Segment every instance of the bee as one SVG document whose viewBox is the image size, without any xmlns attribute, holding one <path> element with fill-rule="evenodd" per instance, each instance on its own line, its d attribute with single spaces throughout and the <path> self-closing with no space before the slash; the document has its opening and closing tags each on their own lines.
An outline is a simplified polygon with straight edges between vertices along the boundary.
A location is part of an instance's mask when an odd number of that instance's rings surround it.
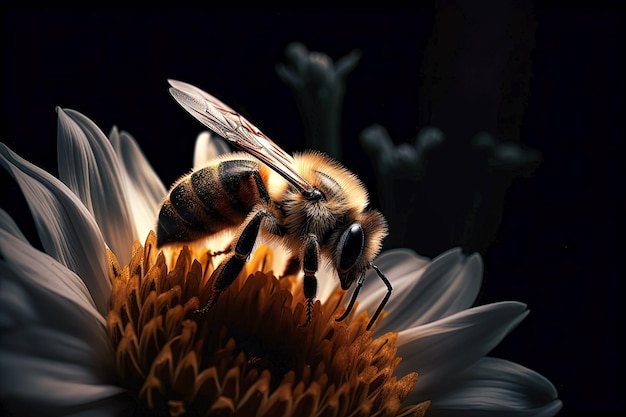
<svg viewBox="0 0 626 417">
<path fill-rule="evenodd" d="M 222 155 L 174 183 L 159 212 L 157 228 L 157 245 L 190 242 L 229 230 L 236 230 L 229 253 L 212 274 L 212 291 L 208 303 L 196 312 L 201 316 L 212 307 L 221 293 L 232 283 L 242 269 L 259 238 L 267 241 L 278 240 L 299 262 L 303 272 L 303 292 L 306 299 L 306 325 L 310 324 L 312 308 L 317 291 L 317 273 L 321 259 L 329 262 L 337 273 L 342 289 L 346 292 L 356 281 L 356 286 L 344 313 L 335 320 L 344 320 L 353 308 L 368 269 L 373 269 L 388 289 L 368 325 L 368 331 L 380 314 L 391 295 L 392 287 L 388 279 L 373 263 L 387 234 L 386 221 L 380 212 L 368 208 L 368 193 L 361 181 L 343 166 L 320 152 L 310 151 L 291 156 L 242 116 L 216 98 L 189 84 L 169 79 L 171 94 L 182 107 L 204 125 L 243 151 Z"/>
</svg>

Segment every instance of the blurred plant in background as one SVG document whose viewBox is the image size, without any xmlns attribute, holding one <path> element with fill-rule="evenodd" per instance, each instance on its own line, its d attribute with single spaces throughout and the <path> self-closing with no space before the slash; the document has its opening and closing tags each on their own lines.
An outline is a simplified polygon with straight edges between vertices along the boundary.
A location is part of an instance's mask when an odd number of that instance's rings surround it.
<svg viewBox="0 0 626 417">
<path fill-rule="evenodd" d="M 535 22 L 528 2 L 503 1 L 486 6 L 459 2 L 439 4 L 432 35 L 426 49 L 421 77 L 419 130 L 412 144 L 397 143 L 382 125 L 367 126 L 360 135 L 361 144 L 370 156 L 375 169 L 380 208 L 389 222 L 390 234 L 385 243 L 386 247 L 410 247 L 426 255 L 434 255 L 454 246 L 461 246 L 466 253 L 485 251 L 494 240 L 501 220 L 505 193 L 515 178 L 532 175 L 541 161 L 541 153 L 520 144 L 520 128 L 527 100 L 531 75 L 530 55 L 534 47 Z M 323 151 L 341 161 L 340 115 L 348 73 L 358 64 L 360 53 L 355 50 L 335 63 L 324 53 L 310 52 L 301 43 L 292 43 L 285 48 L 286 63 L 277 65 L 277 74 L 291 87 L 303 120 L 308 147 Z"/>
<path fill-rule="evenodd" d="M 346 78 L 349 73 L 357 64 L 361 54 L 357 49 L 334 63 L 328 55 L 318 52 L 309 52 L 303 44 L 295 42 L 287 46 L 285 52 L 286 64 L 279 63 L 276 67 L 277 74 L 283 81 L 291 87 L 304 122 L 307 148 L 321 150 L 337 160 L 341 160 L 340 114 L 344 95 Z"/>
</svg>

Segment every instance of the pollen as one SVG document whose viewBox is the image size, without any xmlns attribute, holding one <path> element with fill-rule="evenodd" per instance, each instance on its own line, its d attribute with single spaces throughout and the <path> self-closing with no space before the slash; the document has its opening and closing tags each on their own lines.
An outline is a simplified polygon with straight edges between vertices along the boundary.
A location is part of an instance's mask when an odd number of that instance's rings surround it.
<svg viewBox="0 0 626 417">
<path fill-rule="evenodd" d="M 401 359 L 396 354 L 397 333 L 388 333 L 375 339 L 366 329 L 368 314 L 352 315 L 342 322 L 334 321 L 343 311 L 343 291 L 337 290 L 323 303 L 314 303 L 310 325 L 302 326 L 306 318 L 306 302 L 297 276 L 287 271 L 277 278 L 272 270 L 272 250 L 265 246 L 259 247 L 231 286 L 226 289 L 212 308 L 200 317 L 195 312 L 209 301 L 211 294 L 210 275 L 224 255 L 184 247 L 168 262 L 163 251 L 157 250 L 155 236 L 151 232 L 143 247 L 136 241 L 130 263 L 122 267 L 112 252 L 108 252 L 110 278 L 113 286 L 107 319 L 108 333 L 114 349 L 119 382 L 136 400 L 134 415 L 175 416 L 423 416 L 428 406 L 427 402 L 411 406 L 402 404 L 417 382 L 416 372 L 398 378 L 393 374 Z"/>
</svg>

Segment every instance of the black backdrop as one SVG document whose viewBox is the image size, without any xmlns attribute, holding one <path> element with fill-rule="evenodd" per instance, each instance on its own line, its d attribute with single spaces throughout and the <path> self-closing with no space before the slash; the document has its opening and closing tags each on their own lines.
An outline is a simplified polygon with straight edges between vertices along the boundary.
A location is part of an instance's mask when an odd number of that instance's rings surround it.
<svg viewBox="0 0 626 417">
<path fill-rule="evenodd" d="M 56 173 L 56 105 L 76 109 L 91 118 L 106 132 L 114 125 L 133 134 L 166 185 L 190 168 L 194 139 L 201 127 L 180 109 L 167 93 L 167 77 L 191 82 L 221 97 L 252 120 L 289 152 L 303 148 L 303 126 L 289 88 L 277 78 L 274 68 L 289 41 L 301 41 L 311 50 L 324 51 L 336 60 L 358 47 L 362 52 L 361 62 L 349 77 L 342 119 L 344 162 L 377 193 L 369 157 L 358 144 L 359 131 L 373 123 L 385 125 L 396 142 L 408 141 L 416 132 L 423 55 L 435 20 L 435 6 L 429 5 L 418 10 L 381 8 L 350 10 L 223 9 L 219 8 L 134 9 L 4 8 L 2 19 L 2 117 L 0 139 L 21 155 L 52 172 Z M 491 354 L 515 361 L 544 374 L 555 384 L 564 403 L 563 415 L 609 415 L 625 408 L 623 389 L 624 356 L 617 337 L 623 328 L 622 314 L 623 282 L 620 263 L 624 208 L 624 80 L 622 15 L 611 4 L 595 2 L 588 6 L 536 6 L 534 13 L 538 24 L 528 104 L 521 128 L 521 141 L 543 153 L 543 162 L 531 178 L 516 180 L 507 192 L 502 221 L 495 242 L 484 252 L 486 280 L 479 303 L 511 299 L 527 302 L 532 314 Z M 2 207 L 16 217 L 32 241 L 37 240 L 16 185 L 1 172 Z"/>
</svg>

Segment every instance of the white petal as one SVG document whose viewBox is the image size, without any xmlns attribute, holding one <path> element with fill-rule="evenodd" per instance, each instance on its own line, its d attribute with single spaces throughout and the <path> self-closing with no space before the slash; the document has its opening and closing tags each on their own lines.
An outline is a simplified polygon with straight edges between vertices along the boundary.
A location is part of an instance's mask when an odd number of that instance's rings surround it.
<svg viewBox="0 0 626 417">
<path fill-rule="evenodd" d="M 123 391 L 112 383 L 114 379 L 114 357 L 105 328 L 106 323 L 103 316 L 97 311 L 84 284 L 78 276 L 47 255 L 36 250 L 21 240 L 0 229 L 0 277 L 2 290 L 0 294 L 0 370 L 0 391 L 3 403 L 10 409 L 14 409 L 25 415 L 64 415 L 77 406 L 111 397 Z"/>
<path fill-rule="evenodd" d="M 503 416 L 534 416 L 549 417 L 554 415 L 561 409 L 562 403 L 557 398 L 556 388 L 546 378 L 531 370 L 515 363 L 495 358 L 484 358 L 452 381 L 449 382 L 447 391 L 434 397 L 428 411 L 429 415 L 438 416 L 464 416 L 468 415 L 489 417 L 494 415 Z"/>
<path fill-rule="evenodd" d="M 12 236 L 0 228 L 0 269 L 2 273 L 2 283 L 10 281 L 21 286 L 30 296 L 37 298 L 33 302 L 32 309 L 43 308 L 50 308 L 51 312 L 41 320 L 56 319 L 55 309 L 48 307 L 50 303 L 61 303 L 58 307 L 60 313 L 67 305 L 70 311 L 80 311 L 90 316 L 94 322 L 99 322 L 102 327 L 106 324 L 104 317 L 105 312 L 98 311 L 89 291 L 83 281 L 73 272 L 46 254 L 38 251 L 28 244 Z M 4 287 L 2 297 L 11 298 L 9 294 L 4 292 Z M 73 322 L 69 322 L 63 325 L 72 326 L 77 325 Z M 4 305 L 0 311 L 4 311 Z M 49 300 L 50 297 L 57 297 Z M 43 305 L 39 305 L 40 301 Z"/>
<path fill-rule="evenodd" d="M 85 283 L 99 311 L 103 314 L 107 311 L 107 303 L 111 288 L 109 279 L 104 240 L 94 219 L 77 197 L 61 181 L 10 151 L 4 144 L 0 144 L 0 165 L 4 166 L 15 179 L 22 190 L 31 210 L 41 242 L 46 252 L 63 265 L 78 274 Z M 3 226 L 5 231 L 12 227 Z M 29 259 L 23 259 L 27 263 Z"/>
<path fill-rule="evenodd" d="M 132 203 L 130 206 L 132 210 L 136 229 L 136 236 L 142 243 L 149 231 L 154 229 L 161 202 L 165 198 L 167 191 L 163 184 L 144 155 L 134 138 L 126 132 L 119 133 L 115 127 L 109 134 L 109 138 L 114 148 L 118 158 L 122 162 L 121 167 L 129 198 Z"/>
<path fill-rule="evenodd" d="M 76 352 L 83 351 L 83 364 L 99 375 L 110 375 L 113 363 L 109 340 L 102 322 L 78 305 L 74 304 L 43 287 L 37 287 L 29 283 L 21 286 L 14 281 L 2 279 L 3 290 L 0 300 L 10 302 L 0 307 L 0 333 L 2 337 L 1 349 L 35 357 L 46 357 L 70 363 L 79 363 L 82 359 Z M 4 263 L 0 261 L 0 270 L 4 275 L 8 270 Z M 74 344 L 75 349 L 68 349 L 69 344 Z"/>
<path fill-rule="evenodd" d="M 60 364 L 65 363 L 69 365 L 85 368 L 82 373 L 90 378 L 90 382 L 104 384 L 114 382 L 114 355 L 110 347 L 109 341 L 105 331 L 101 328 L 99 340 L 93 340 L 89 336 L 85 337 L 92 330 L 86 329 L 53 329 L 47 323 L 42 325 L 38 324 L 24 324 L 11 329 L 2 329 L 2 337 L 3 341 L 0 350 L 3 354 L 12 354 L 17 357 L 45 360 L 49 360 Z M 3 372 L 9 373 L 9 369 L 19 373 L 19 368 L 11 367 L 3 367 Z M 69 321 L 75 317 L 56 317 Z M 4 375 L 3 378 L 10 378 L 12 375 Z M 65 327 L 60 324 L 56 327 Z M 35 378 L 32 374 L 29 378 Z"/>
<path fill-rule="evenodd" d="M 0 282 L 2 289 L 0 292 L 0 328 L 8 328 L 17 326 L 24 322 L 37 322 L 37 315 L 33 305 L 30 302 L 30 297 L 21 284 L 2 278 Z M 0 273 L 6 274 L 5 266 L 0 260 Z"/>
<path fill-rule="evenodd" d="M 445 387 L 450 378 L 471 366 L 481 359 L 503 339 L 528 313 L 525 304 L 516 302 L 500 302 L 465 310 L 437 321 L 399 332 L 398 341 L 398 355 L 403 358 L 396 371 L 399 376 L 415 371 L 419 373 L 419 382 L 407 401 L 414 403 L 428 399 Z"/>
<path fill-rule="evenodd" d="M 389 315 L 383 320 L 394 330 L 404 329 L 432 322 L 466 309 L 472 305 L 478 294 L 482 280 L 482 262 L 479 255 L 475 254 L 467 258 L 458 251 L 454 250 L 445 253 L 433 260 L 424 273 L 419 276 L 412 286 L 405 290 L 401 301 L 397 307 L 389 310 Z"/>
<path fill-rule="evenodd" d="M 119 396 L 110 397 L 103 400 L 91 403 L 87 406 L 80 407 L 78 410 L 72 410 L 63 415 L 66 417 L 125 417 L 138 415 L 135 411 L 137 405 L 131 397 L 127 395 L 117 395 Z"/>
<path fill-rule="evenodd" d="M 10 410 L 19 411 L 20 415 L 66 415 L 74 410 L 79 411 L 84 407 L 107 398 L 111 398 L 124 392 L 122 388 L 115 385 L 103 383 L 94 377 L 93 373 L 83 366 L 60 362 L 44 358 L 27 357 L 18 353 L 0 351 L 0 366 L 3 371 L 0 377 L 3 403 Z"/>
<path fill-rule="evenodd" d="M 105 327 L 106 323 L 103 316 L 96 309 L 84 283 L 78 276 L 52 258 L 0 228 L 0 277 L 2 290 L 0 294 L 0 334 L 2 341 L 0 348 L 0 390 L 3 403 L 10 409 L 14 408 L 25 415 L 61 415 L 79 405 L 108 398 L 119 393 L 122 389 L 111 384 L 114 379 L 113 355 Z"/>
<path fill-rule="evenodd" d="M 28 242 L 27 238 L 23 234 L 17 225 L 11 217 L 7 212 L 0 208 L 0 227 L 13 236 L 25 242 Z"/>
<path fill-rule="evenodd" d="M 482 279 L 482 263 L 478 254 L 466 258 L 458 247 L 444 253 L 429 262 L 427 258 L 420 257 L 410 250 L 404 249 L 389 251 L 382 254 L 376 261 L 380 269 L 388 277 L 394 288 L 391 298 L 385 307 L 386 315 L 377 325 L 376 330 L 377 336 L 388 331 L 396 331 L 431 322 L 465 309 L 472 305 L 478 293 Z M 368 271 L 357 311 L 367 310 L 372 313 L 385 295 L 386 289 L 380 282 L 374 271 Z"/>
<path fill-rule="evenodd" d="M 194 170 L 205 166 L 209 162 L 221 155 L 230 152 L 230 149 L 226 142 L 218 136 L 208 131 L 204 131 L 197 136 L 194 151 L 193 164 Z"/>
<path fill-rule="evenodd" d="M 111 143 L 97 126 L 85 116 L 73 110 L 57 108 L 58 118 L 58 154 L 59 178 L 79 197 L 94 216 L 102 232 L 106 243 L 117 256 L 122 264 L 126 263 L 130 257 L 132 245 L 135 239 L 135 227 L 119 164 Z"/>
</svg>

